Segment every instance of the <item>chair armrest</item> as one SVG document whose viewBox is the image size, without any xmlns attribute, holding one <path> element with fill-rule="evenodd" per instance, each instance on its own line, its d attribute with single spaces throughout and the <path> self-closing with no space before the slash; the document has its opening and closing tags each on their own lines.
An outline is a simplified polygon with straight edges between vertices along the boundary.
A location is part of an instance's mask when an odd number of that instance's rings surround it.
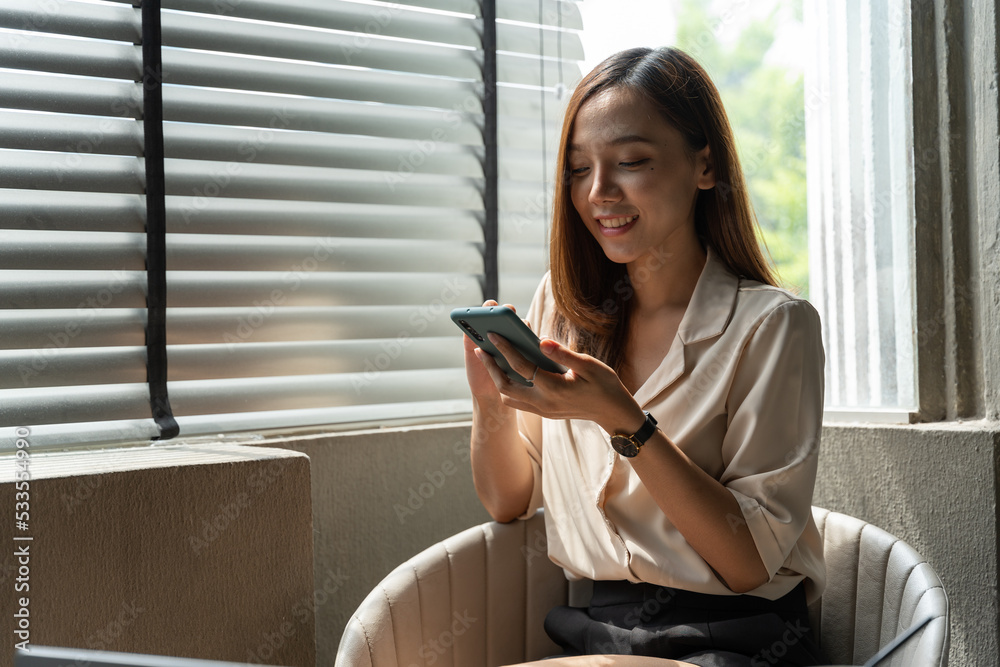
<svg viewBox="0 0 1000 667">
<path fill-rule="evenodd" d="M 542 621 L 550 608 L 567 600 L 567 583 L 562 571 L 548 560 L 542 511 L 530 519 L 506 524 L 491 522 L 469 529 L 431 547 L 394 569 L 367 597 L 346 625 L 336 660 L 337 667 L 408 667 L 425 664 L 470 666 L 508 664 L 541 658 L 559 651 L 543 631 Z"/>
</svg>

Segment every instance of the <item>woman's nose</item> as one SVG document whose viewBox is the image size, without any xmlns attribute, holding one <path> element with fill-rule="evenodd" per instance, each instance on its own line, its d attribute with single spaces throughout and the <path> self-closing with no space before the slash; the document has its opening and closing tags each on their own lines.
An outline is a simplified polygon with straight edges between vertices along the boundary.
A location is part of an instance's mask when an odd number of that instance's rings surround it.
<svg viewBox="0 0 1000 667">
<path fill-rule="evenodd" d="M 621 190 L 607 171 L 602 169 L 594 169 L 593 174 L 593 178 L 590 189 L 589 197 L 591 204 L 600 204 L 615 201 L 621 198 Z"/>
</svg>

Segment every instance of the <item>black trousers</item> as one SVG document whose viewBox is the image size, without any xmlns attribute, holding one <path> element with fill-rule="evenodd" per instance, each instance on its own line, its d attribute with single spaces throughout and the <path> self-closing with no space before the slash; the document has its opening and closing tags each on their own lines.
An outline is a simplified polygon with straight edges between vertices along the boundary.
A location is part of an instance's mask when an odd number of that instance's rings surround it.
<svg viewBox="0 0 1000 667">
<path fill-rule="evenodd" d="M 551 610 L 545 620 L 545 630 L 567 655 L 617 654 L 646 656 L 684 660 L 703 667 L 800 667 L 828 664 L 812 636 L 802 584 L 776 601 L 746 595 L 736 596 L 709 595 L 643 583 L 635 584 L 624 581 L 596 581 L 590 606 L 586 608 L 559 606 Z"/>
</svg>

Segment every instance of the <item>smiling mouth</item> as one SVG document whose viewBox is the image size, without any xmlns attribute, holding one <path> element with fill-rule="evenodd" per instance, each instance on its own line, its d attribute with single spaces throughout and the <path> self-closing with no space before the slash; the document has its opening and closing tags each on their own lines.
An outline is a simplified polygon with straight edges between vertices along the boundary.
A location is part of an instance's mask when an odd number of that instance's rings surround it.
<svg viewBox="0 0 1000 667">
<path fill-rule="evenodd" d="M 622 227 L 635 221 L 638 216 L 634 215 L 632 216 L 604 219 L 598 219 L 599 224 L 603 227 L 612 229 Z"/>
</svg>

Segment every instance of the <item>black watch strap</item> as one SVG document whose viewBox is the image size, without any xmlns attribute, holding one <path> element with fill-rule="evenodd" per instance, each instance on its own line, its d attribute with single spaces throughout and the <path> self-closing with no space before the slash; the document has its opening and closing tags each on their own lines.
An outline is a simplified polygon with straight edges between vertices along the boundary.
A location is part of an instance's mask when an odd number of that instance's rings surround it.
<svg viewBox="0 0 1000 667">
<path fill-rule="evenodd" d="M 633 436 L 633 439 L 637 441 L 640 445 L 645 443 L 655 432 L 657 427 L 657 421 L 648 411 L 644 412 L 646 418 L 644 423 L 640 428 Z"/>
</svg>

